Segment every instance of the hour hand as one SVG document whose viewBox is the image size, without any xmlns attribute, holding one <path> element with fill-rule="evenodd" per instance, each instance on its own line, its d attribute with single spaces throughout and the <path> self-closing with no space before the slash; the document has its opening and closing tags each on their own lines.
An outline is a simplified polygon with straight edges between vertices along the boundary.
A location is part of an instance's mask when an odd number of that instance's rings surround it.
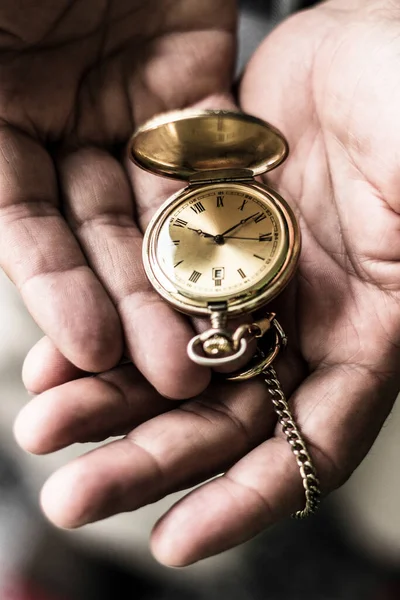
<svg viewBox="0 0 400 600">
<path fill-rule="evenodd" d="M 187 229 L 194 231 L 199 235 L 204 237 L 211 238 L 209 237 L 213 238 L 215 237 L 214 235 L 204 232 L 200 229 L 190 228 L 192 227 L 187 227 Z"/>
</svg>

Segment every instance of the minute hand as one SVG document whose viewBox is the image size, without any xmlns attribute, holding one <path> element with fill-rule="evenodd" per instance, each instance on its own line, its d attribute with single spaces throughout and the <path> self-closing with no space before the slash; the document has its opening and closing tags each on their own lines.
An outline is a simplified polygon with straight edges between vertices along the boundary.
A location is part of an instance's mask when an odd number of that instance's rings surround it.
<svg viewBox="0 0 400 600">
<path fill-rule="evenodd" d="M 251 237 L 233 236 L 225 236 L 226 239 L 236 239 L 249 240 L 266 241 L 272 241 L 272 238 L 268 240 L 269 239 L 262 239 L 260 240 L 260 236 L 258 237 Z"/>
<path fill-rule="evenodd" d="M 218 234 L 222 237 L 229 233 L 241 225 L 245 224 L 248 221 L 255 217 L 260 213 L 258 212 L 246 218 L 241 220 L 241 221 L 230 228 L 224 232 L 220 234 Z"/>
</svg>

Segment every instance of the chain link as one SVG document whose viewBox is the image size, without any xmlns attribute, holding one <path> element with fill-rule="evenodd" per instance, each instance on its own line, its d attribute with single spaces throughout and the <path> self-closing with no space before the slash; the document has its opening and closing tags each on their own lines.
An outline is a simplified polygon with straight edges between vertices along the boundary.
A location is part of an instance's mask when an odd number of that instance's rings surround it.
<svg viewBox="0 0 400 600">
<path fill-rule="evenodd" d="M 320 489 L 316 471 L 306 446 L 292 415 L 274 368 L 271 365 L 263 370 L 263 374 L 280 424 L 295 457 L 299 467 L 305 491 L 306 503 L 304 509 L 298 511 L 291 516 L 296 519 L 302 519 L 307 517 L 316 512 L 320 503 Z"/>
<path fill-rule="evenodd" d="M 216 311 L 212 316 L 212 328 L 204 333 L 193 338 L 188 347 L 189 356 L 198 364 L 210 364 L 231 361 L 233 357 L 237 358 L 239 354 L 229 355 L 224 358 L 204 358 L 194 353 L 194 344 L 203 345 L 207 339 L 202 337 L 209 335 L 215 346 L 216 333 L 223 339 L 229 339 L 232 343 L 245 342 L 244 335 L 249 334 L 257 338 L 262 338 L 272 331 L 273 337 L 269 339 L 267 349 L 263 348 L 262 344 L 258 346 L 257 350 L 250 362 L 239 370 L 225 376 L 228 381 L 241 381 L 262 375 L 264 376 L 272 402 L 280 424 L 297 462 L 304 487 L 306 501 L 304 509 L 298 511 L 291 516 L 296 519 L 303 519 L 315 513 L 320 503 L 320 488 L 316 470 L 309 454 L 305 443 L 292 415 L 275 370 L 272 364 L 281 348 L 285 348 L 287 341 L 286 335 L 274 313 L 267 313 L 263 318 L 253 322 L 250 326 L 248 324 L 239 326 L 233 334 L 220 328 L 226 324 L 221 318 L 227 315 L 220 311 Z"/>
</svg>

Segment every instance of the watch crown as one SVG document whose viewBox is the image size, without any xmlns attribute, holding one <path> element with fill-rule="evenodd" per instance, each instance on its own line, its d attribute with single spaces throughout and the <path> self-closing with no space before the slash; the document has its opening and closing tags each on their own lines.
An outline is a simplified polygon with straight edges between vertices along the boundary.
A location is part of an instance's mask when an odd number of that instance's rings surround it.
<svg viewBox="0 0 400 600">
<path fill-rule="evenodd" d="M 212 336 L 203 343 L 203 350 L 206 355 L 216 357 L 225 356 L 232 353 L 234 350 L 233 344 L 231 340 L 224 336 L 216 334 Z"/>
</svg>

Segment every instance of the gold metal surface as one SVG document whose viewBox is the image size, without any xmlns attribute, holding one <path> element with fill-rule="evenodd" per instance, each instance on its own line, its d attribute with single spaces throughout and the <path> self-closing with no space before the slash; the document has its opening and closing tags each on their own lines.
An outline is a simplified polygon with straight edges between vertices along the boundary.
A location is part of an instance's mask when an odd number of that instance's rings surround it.
<svg viewBox="0 0 400 600">
<path fill-rule="evenodd" d="M 270 340 L 267 348 L 264 347 L 264 343 L 258 343 L 257 351 L 246 365 L 240 369 L 226 376 L 226 379 L 230 381 L 244 381 L 255 377 L 263 373 L 274 361 L 282 348 L 286 346 L 287 340 L 286 336 L 274 313 L 269 313 L 263 318 L 255 321 L 248 325 L 244 325 L 238 328 L 233 337 L 235 340 L 235 335 L 240 332 L 240 329 L 246 328 L 251 336 L 257 338 L 261 338 L 269 332 L 269 338 L 273 337 L 272 344 Z"/>
<path fill-rule="evenodd" d="M 271 125 L 255 117 L 239 112 L 216 110 L 207 110 L 199 111 L 187 110 L 162 115 L 150 120 L 135 132 L 130 141 L 129 150 L 131 159 L 143 168 L 157 174 L 180 179 L 187 179 L 205 172 L 210 173 L 209 177 L 228 169 L 241 171 L 244 176 L 253 176 L 271 170 L 277 166 L 286 158 L 288 151 L 287 142 L 281 133 Z"/>
<path fill-rule="evenodd" d="M 227 338 L 220 335 L 216 335 L 211 338 L 207 340 L 203 343 L 203 349 L 206 355 L 215 356 L 224 356 L 232 352 L 232 346 Z"/>
<path fill-rule="evenodd" d="M 210 311 L 209 304 L 213 301 L 226 301 L 229 316 L 246 312 L 252 312 L 277 295 L 287 284 L 294 272 L 300 251 L 300 235 L 295 218 L 290 208 L 280 196 L 264 185 L 253 183 L 236 183 L 232 182 L 186 188 L 168 200 L 155 215 L 147 228 L 143 245 L 143 258 L 146 271 L 151 283 L 164 298 L 182 312 L 194 315 L 207 315 Z"/>
</svg>

